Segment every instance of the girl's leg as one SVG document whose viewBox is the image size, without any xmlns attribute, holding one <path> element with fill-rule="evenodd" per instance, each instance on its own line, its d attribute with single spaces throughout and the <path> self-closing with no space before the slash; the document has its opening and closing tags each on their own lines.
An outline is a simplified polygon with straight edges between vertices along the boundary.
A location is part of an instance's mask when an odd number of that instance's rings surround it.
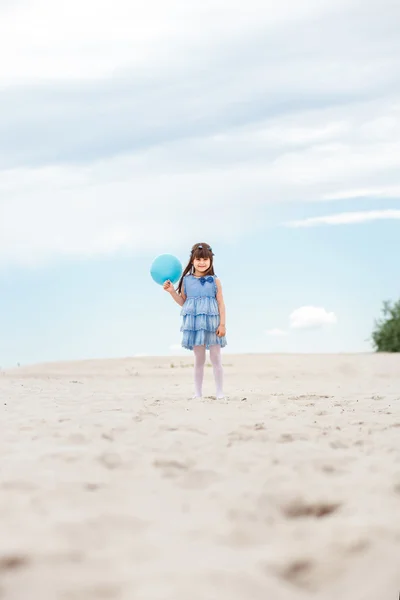
<svg viewBox="0 0 400 600">
<path fill-rule="evenodd" d="M 210 358 L 212 363 L 216 388 L 216 398 L 224 398 L 223 385 L 223 372 L 221 352 L 221 347 L 218 345 L 211 345 L 210 348 Z"/>
<path fill-rule="evenodd" d="M 206 354 L 205 346 L 195 346 L 194 349 L 195 364 L 194 365 L 194 375 L 195 393 L 195 397 L 202 397 L 202 390 L 204 373 L 204 369 Z"/>
</svg>

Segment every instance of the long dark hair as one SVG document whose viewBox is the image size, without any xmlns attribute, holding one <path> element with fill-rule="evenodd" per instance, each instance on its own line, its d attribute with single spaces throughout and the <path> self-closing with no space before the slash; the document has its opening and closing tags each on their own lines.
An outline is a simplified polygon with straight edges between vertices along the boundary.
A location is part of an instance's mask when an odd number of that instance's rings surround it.
<svg viewBox="0 0 400 600">
<path fill-rule="evenodd" d="M 188 274 L 193 272 L 193 263 L 194 259 L 210 259 L 210 266 L 208 270 L 203 274 L 206 276 L 214 276 L 215 274 L 213 264 L 213 257 L 214 255 L 212 249 L 209 244 L 202 242 L 193 245 L 191 252 L 189 261 L 183 272 L 178 284 L 177 288 L 177 292 L 180 294 L 182 290 L 184 277 Z"/>
</svg>

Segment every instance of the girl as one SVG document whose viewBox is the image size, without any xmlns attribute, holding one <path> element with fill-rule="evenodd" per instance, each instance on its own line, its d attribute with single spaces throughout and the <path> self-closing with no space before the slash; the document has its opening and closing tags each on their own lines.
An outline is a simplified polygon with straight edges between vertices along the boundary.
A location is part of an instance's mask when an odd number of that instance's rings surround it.
<svg viewBox="0 0 400 600">
<path fill-rule="evenodd" d="M 224 398 L 223 387 L 223 371 L 221 357 L 221 348 L 226 346 L 226 332 L 225 307 L 220 280 L 215 275 L 213 265 L 213 253 L 211 247 L 205 243 L 198 243 L 193 246 L 188 264 L 184 270 L 176 290 L 170 281 L 165 282 L 164 288 L 182 308 L 181 314 L 183 318 L 181 330 L 183 334 L 182 346 L 194 351 L 195 364 L 194 371 L 195 393 L 194 398 L 201 398 L 206 354 L 206 349 L 209 349 L 216 387 L 216 397 L 220 399 Z"/>
</svg>

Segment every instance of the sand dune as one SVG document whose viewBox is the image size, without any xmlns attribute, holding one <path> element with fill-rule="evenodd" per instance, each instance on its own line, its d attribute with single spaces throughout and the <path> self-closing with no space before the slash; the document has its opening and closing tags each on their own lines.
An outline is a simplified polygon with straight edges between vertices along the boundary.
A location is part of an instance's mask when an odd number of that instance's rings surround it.
<svg viewBox="0 0 400 600">
<path fill-rule="evenodd" d="M 400 588 L 400 355 L 318 356 L 233 356 L 224 354 L 227 400 L 191 400 L 191 359 L 144 358 L 47 364 L 0 372 L 0 467 L 0 598 L 8 600 L 290 600 L 294 599 L 353 600 L 397 599 Z M 208 367 L 206 390 L 213 394 L 212 370 Z"/>
</svg>

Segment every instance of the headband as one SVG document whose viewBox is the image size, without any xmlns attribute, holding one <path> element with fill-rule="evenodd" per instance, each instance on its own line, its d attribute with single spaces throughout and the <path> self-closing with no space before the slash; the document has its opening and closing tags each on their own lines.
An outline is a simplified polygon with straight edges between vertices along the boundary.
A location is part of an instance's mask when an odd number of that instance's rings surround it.
<svg viewBox="0 0 400 600">
<path fill-rule="evenodd" d="M 198 248 L 193 249 L 191 252 L 192 255 L 197 249 L 203 249 L 203 245 L 201 244 L 196 247 Z M 209 245 L 208 247 L 207 245 L 206 250 L 210 251 L 213 255 L 215 254 L 212 251 L 212 249 Z"/>
</svg>

